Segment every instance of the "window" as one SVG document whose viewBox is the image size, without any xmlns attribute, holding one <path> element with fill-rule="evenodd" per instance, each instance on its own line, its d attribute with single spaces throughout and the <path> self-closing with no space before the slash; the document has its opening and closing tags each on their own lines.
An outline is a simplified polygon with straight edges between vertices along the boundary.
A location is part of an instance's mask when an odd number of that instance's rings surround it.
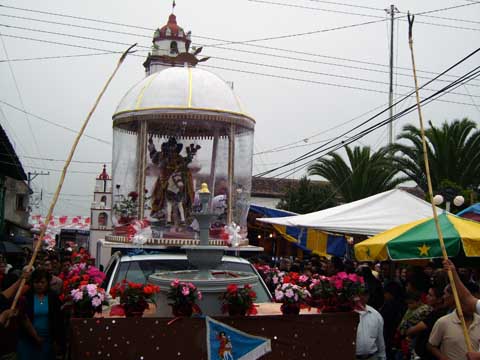
<svg viewBox="0 0 480 360">
<path fill-rule="evenodd" d="M 178 45 L 176 41 L 172 41 L 170 45 L 170 53 L 173 54 L 178 54 Z"/>
<path fill-rule="evenodd" d="M 98 216 L 98 226 L 101 227 L 106 227 L 108 222 L 108 214 L 104 212 L 101 212 Z"/>
<path fill-rule="evenodd" d="M 26 211 L 26 202 L 27 196 L 24 194 L 17 194 L 16 197 L 16 210 L 19 211 Z"/>
<path fill-rule="evenodd" d="M 102 196 L 100 201 L 105 204 L 106 204 L 107 200 L 107 196 L 105 195 Z"/>
</svg>

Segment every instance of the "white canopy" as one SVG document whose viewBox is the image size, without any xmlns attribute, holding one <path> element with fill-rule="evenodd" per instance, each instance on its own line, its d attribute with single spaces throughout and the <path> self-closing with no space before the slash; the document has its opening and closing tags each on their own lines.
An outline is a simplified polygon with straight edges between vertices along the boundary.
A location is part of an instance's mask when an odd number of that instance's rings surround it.
<svg viewBox="0 0 480 360">
<path fill-rule="evenodd" d="M 405 191 L 399 189 L 395 189 L 353 202 L 320 211 L 302 215 L 292 216 L 277 218 L 262 218 L 257 220 L 263 222 L 280 225 L 313 228 L 329 232 L 350 234 L 373 235 L 388 230 L 396 226 L 424 218 L 433 216 L 432 211 L 431 204 Z M 439 213 L 444 210 L 437 208 Z"/>
</svg>

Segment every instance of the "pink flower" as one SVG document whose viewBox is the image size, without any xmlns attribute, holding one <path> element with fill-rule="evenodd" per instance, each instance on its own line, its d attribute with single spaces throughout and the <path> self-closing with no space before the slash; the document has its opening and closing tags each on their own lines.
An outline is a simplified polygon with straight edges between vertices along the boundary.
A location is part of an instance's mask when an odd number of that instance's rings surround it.
<svg viewBox="0 0 480 360">
<path fill-rule="evenodd" d="M 348 278 L 348 274 L 345 272 L 341 272 L 337 273 L 337 275 L 339 278 L 343 280 L 343 279 L 347 279 Z"/>
<path fill-rule="evenodd" d="M 342 289 L 343 287 L 343 281 L 341 280 L 335 280 L 334 283 L 335 288 L 338 289 Z"/>
<path fill-rule="evenodd" d="M 299 277 L 299 281 L 303 283 L 308 281 L 309 279 L 310 278 L 306 275 L 302 275 Z"/>
<path fill-rule="evenodd" d="M 82 300 L 83 296 L 83 291 L 79 289 L 75 289 L 71 291 L 71 295 L 74 301 L 77 302 L 81 300 Z"/>
<path fill-rule="evenodd" d="M 190 290 L 189 288 L 184 286 L 182 289 L 182 293 L 185 297 L 186 296 L 190 294 Z"/>
<path fill-rule="evenodd" d="M 203 296 L 201 292 L 202 291 L 197 291 L 198 296 L 198 300 L 202 300 Z"/>
<path fill-rule="evenodd" d="M 96 295 L 98 291 L 97 290 L 97 285 L 95 284 L 89 284 L 87 285 L 86 286 L 87 292 L 88 294 L 91 298 L 95 296 Z"/>
<path fill-rule="evenodd" d="M 277 284 L 279 279 L 278 278 L 277 276 L 273 276 L 272 279 L 273 284 Z"/>
<path fill-rule="evenodd" d="M 291 298 L 294 297 L 295 294 L 294 293 L 292 289 L 290 288 L 285 291 L 285 295 L 287 298 Z"/>
<path fill-rule="evenodd" d="M 277 301 L 281 301 L 283 299 L 284 295 L 285 294 L 281 291 L 277 290 L 275 290 L 275 298 Z"/>
<path fill-rule="evenodd" d="M 353 274 L 348 274 L 348 279 L 352 281 L 353 282 L 359 281 L 358 280 L 358 279 L 357 275 L 352 273 Z"/>
<path fill-rule="evenodd" d="M 362 276 L 358 276 L 358 279 L 361 284 L 364 284 L 364 278 Z"/>
<path fill-rule="evenodd" d="M 97 307 L 101 305 L 102 301 L 101 302 L 100 298 L 96 297 L 94 297 L 91 302 L 93 307 Z"/>
<path fill-rule="evenodd" d="M 192 283 L 188 283 L 188 287 L 192 289 L 195 289 L 195 285 Z"/>
<path fill-rule="evenodd" d="M 172 281 L 170 285 L 173 287 L 178 287 L 179 283 L 179 281 L 180 280 L 176 279 Z"/>
</svg>

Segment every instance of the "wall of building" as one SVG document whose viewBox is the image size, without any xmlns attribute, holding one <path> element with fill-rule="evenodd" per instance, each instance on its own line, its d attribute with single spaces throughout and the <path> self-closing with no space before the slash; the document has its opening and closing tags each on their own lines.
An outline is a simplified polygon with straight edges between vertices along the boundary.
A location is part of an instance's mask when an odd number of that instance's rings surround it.
<svg viewBox="0 0 480 360">
<path fill-rule="evenodd" d="M 262 197 L 252 196 L 250 202 L 252 204 L 272 208 L 276 208 L 276 206 L 280 200 L 280 198 L 271 197 L 273 198 L 267 197 Z"/>
<path fill-rule="evenodd" d="M 6 176 L 5 181 L 5 210 L 4 214 L 5 220 L 11 222 L 20 227 L 28 228 L 29 206 L 29 190 L 27 184 L 23 181 L 16 180 Z"/>
</svg>

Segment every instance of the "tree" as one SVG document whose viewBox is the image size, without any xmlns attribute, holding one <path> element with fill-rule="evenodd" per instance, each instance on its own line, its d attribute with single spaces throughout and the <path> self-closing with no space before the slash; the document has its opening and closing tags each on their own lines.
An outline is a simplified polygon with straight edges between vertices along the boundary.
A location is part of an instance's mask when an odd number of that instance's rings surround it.
<svg viewBox="0 0 480 360">
<path fill-rule="evenodd" d="M 464 189 L 475 188 L 480 184 L 480 133 L 474 121 L 465 118 L 461 120 L 456 120 L 451 123 L 444 122 L 441 127 L 436 127 L 429 121 L 430 127 L 425 130 L 432 185 L 434 191 L 439 189 L 442 182 L 449 181 L 456 184 Z M 400 140 L 407 140 L 409 144 L 396 143 L 391 146 L 396 155 L 394 160 L 398 168 L 427 193 L 427 186 L 420 129 L 412 125 L 408 125 L 403 128 L 403 132 L 396 138 Z"/>
<path fill-rule="evenodd" d="M 301 214 L 303 214 L 321 210 L 338 205 L 337 204 L 335 194 L 329 185 L 321 185 L 312 183 L 305 175 L 300 180 L 297 186 L 294 186 L 288 189 L 278 204 L 277 208 Z"/>
<path fill-rule="evenodd" d="M 345 202 L 350 202 L 371 196 L 394 188 L 398 185 L 406 180 L 404 177 L 396 177 L 399 171 L 392 163 L 388 148 L 382 148 L 377 151 L 372 153 L 371 149 L 367 146 L 361 147 L 356 146 L 352 149 L 348 146 L 345 147 L 347 155 L 348 163 L 337 153 L 330 153 L 328 158 L 320 158 L 313 164 L 308 167 L 308 175 L 317 175 L 322 177 L 329 181 L 332 187 L 337 190 Z"/>
</svg>

